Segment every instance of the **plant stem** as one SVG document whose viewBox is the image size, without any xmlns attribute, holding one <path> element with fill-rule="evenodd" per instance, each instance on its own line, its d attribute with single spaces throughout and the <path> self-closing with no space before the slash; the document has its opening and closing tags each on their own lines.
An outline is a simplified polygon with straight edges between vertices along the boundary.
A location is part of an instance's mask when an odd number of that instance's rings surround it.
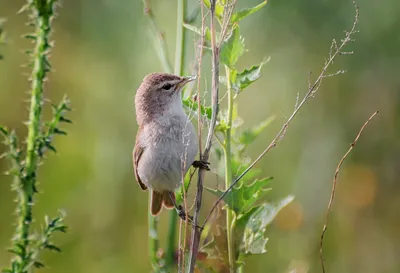
<svg viewBox="0 0 400 273">
<path fill-rule="evenodd" d="M 33 53 L 33 64 L 31 89 L 30 108 L 28 126 L 27 149 L 25 164 L 25 170 L 24 179 L 22 179 L 20 186 L 17 190 L 18 194 L 18 219 L 15 243 L 19 245 L 21 250 L 21 255 L 18 255 L 17 260 L 19 264 L 18 272 L 28 272 L 29 254 L 29 232 L 32 221 L 32 214 L 33 196 L 36 191 L 35 185 L 36 181 L 36 173 L 38 164 L 37 143 L 40 132 L 41 118 L 43 99 L 43 85 L 46 74 L 49 70 L 47 58 L 47 54 L 50 47 L 48 40 L 50 32 L 50 19 L 52 15 L 53 2 L 44 4 L 39 1 L 30 5 L 35 21 L 36 30 L 35 47 Z"/>
<path fill-rule="evenodd" d="M 144 12 L 148 17 L 149 19 L 151 24 L 151 28 L 154 36 L 158 42 L 158 45 L 156 45 L 156 51 L 165 71 L 169 73 L 173 72 L 172 71 L 171 65 L 168 56 L 168 51 L 166 43 L 163 35 L 159 29 L 149 3 L 149 0 L 143 0 L 144 8 Z"/>
<path fill-rule="evenodd" d="M 212 61 L 212 79 L 211 83 L 212 87 L 211 89 L 212 115 L 211 122 L 209 128 L 203 154 L 201 156 L 201 160 L 207 161 L 210 153 L 219 109 L 219 57 L 220 51 L 216 41 L 215 16 L 215 12 L 216 0 L 210 0 L 210 25 L 211 39 Z M 195 209 L 193 217 L 193 227 L 192 231 L 188 272 L 194 272 L 196 261 L 200 243 L 201 233 L 203 228 L 198 227 L 199 217 L 200 211 L 202 204 L 203 183 L 205 175 L 205 170 L 200 168 L 198 172 L 197 190 L 196 192 Z"/>
<path fill-rule="evenodd" d="M 186 15 L 186 0 L 178 0 L 177 9 L 177 29 L 176 38 L 175 59 L 174 74 L 179 75 L 183 75 L 184 71 L 185 53 L 185 46 L 186 42 L 185 37 L 185 28 L 183 27 L 184 19 Z M 175 259 L 176 242 L 177 226 L 178 219 L 176 211 L 172 210 L 169 213 L 169 218 L 168 235 L 166 251 L 166 268 L 168 269 L 173 266 Z M 184 235 L 186 238 L 186 231 Z"/>
<path fill-rule="evenodd" d="M 175 210 L 171 210 L 170 212 L 169 210 L 169 217 L 168 234 L 166 252 L 166 268 L 169 268 L 173 266 L 175 258 L 175 246 L 177 225 L 178 219 L 177 214 Z"/>
<path fill-rule="evenodd" d="M 228 99 L 228 111 L 227 115 L 228 121 L 227 123 L 228 127 L 225 134 L 224 150 L 225 164 L 225 186 L 227 190 L 230 186 L 232 181 L 231 154 L 231 130 L 232 124 L 233 102 L 233 96 L 232 92 L 230 76 L 231 72 L 227 65 L 225 67 L 226 76 Z M 236 265 L 235 258 L 235 252 L 234 229 L 234 213 L 231 209 L 227 209 L 226 216 L 227 232 L 227 236 L 229 263 L 230 272 L 232 273 L 235 272 Z"/>
<path fill-rule="evenodd" d="M 185 16 L 186 16 L 186 0 L 178 0 L 177 9 L 177 17 L 176 42 L 175 55 L 175 59 L 174 74 L 182 76 L 183 70 L 184 70 L 185 46 L 185 29 L 183 25 Z"/>
<path fill-rule="evenodd" d="M 159 267 L 160 267 L 159 259 L 157 254 L 159 247 L 158 230 L 157 232 L 158 224 L 158 217 L 154 217 L 149 213 L 149 253 L 153 269 L 156 273 L 160 271 Z M 151 198 L 149 198 L 149 211 L 150 211 L 151 202 Z"/>
</svg>

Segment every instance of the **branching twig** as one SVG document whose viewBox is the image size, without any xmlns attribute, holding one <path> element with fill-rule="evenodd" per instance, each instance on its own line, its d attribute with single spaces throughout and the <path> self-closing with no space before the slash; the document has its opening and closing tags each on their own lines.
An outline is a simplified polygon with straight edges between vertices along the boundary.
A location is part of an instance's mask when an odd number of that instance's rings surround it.
<svg viewBox="0 0 400 273">
<path fill-rule="evenodd" d="M 349 149 L 348 150 L 344 155 L 339 162 L 335 172 L 332 187 L 331 193 L 326 213 L 325 220 L 320 240 L 320 257 L 322 269 L 323 273 L 325 273 L 324 261 L 323 256 L 323 243 L 324 235 L 327 229 L 327 225 L 328 219 L 331 209 L 335 194 L 337 179 L 339 172 L 343 163 L 347 157 L 353 149 L 357 143 L 358 140 L 363 132 L 365 128 L 369 123 L 379 112 L 380 111 L 375 111 L 370 117 L 364 124 L 361 128 L 355 139 L 350 145 Z"/>
<path fill-rule="evenodd" d="M 203 225 L 202 224 L 203 229 L 211 215 L 218 205 L 223 199 L 230 190 L 239 182 L 241 178 L 245 175 L 262 159 L 264 155 L 277 145 L 283 138 L 286 134 L 287 128 L 299 111 L 308 100 L 314 97 L 320 86 L 324 78 L 325 78 L 331 75 L 326 73 L 328 69 L 332 64 L 335 59 L 338 55 L 345 55 L 351 52 L 342 52 L 342 50 L 349 42 L 353 41 L 352 36 L 354 34 L 357 32 L 356 27 L 358 22 L 359 12 L 359 7 L 354 3 L 356 12 L 354 21 L 351 30 L 346 32 L 344 39 L 341 40 L 341 44 L 338 46 L 335 39 L 333 41 L 330 50 L 329 57 L 326 61 L 319 75 L 312 85 L 309 86 L 308 90 L 300 102 L 291 115 L 283 125 L 280 130 L 275 137 L 264 151 L 237 177 L 231 185 L 217 200 L 207 216 Z"/>
</svg>

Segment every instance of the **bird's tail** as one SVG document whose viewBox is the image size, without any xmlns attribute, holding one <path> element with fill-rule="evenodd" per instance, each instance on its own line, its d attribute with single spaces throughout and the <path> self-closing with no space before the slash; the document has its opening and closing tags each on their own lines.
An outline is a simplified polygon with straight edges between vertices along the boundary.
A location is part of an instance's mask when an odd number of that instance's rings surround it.
<svg viewBox="0 0 400 273">
<path fill-rule="evenodd" d="M 168 191 L 159 192 L 152 190 L 151 201 L 151 212 L 152 216 L 156 216 L 157 215 L 161 212 L 163 204 L 167 209 L 171 209 L 174 208 L 175 198 L 175 193 Z"/>
</svg>

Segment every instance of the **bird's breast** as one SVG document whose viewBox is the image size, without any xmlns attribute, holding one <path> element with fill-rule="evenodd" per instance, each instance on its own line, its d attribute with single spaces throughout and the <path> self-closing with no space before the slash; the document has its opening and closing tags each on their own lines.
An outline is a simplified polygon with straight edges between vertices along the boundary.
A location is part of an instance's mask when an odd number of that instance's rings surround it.
<svg viewBox="0 0 400 273">
<path fill-rule="evenodd" d="M 139 175 L 144 183 L 151 188 L 161 190 L 172 190 L 178 188 L 183 174 L 184 176 L 193 162 L 198 150 L 198 143 L 196 133 L 192 124 L 185 115 L 184 117 L 176 116 L 170 118 L 169 121 L 165 120 L 148 124 L 143 127 L 143 133 L 140 138 L 140 141 L 145 148 L 138 165 L 138 169 Z"/>
</svg>

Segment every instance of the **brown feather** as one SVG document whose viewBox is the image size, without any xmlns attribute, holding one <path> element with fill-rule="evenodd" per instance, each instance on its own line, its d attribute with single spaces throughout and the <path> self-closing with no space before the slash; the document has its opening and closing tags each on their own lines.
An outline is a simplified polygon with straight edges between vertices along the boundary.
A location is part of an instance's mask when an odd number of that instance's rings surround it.
<svg viewBox="0 0 400 273">
<path fill-rule="evenodd" d="M 152 216 L 157 216 L 160 212 L 162 208 L 163 198 L 163 194 L 152 190 L 151 193 L 151 212 Z"/>
<path fill-rule="evenodd" d="M 135 176 L 136 180 L 142 189 L 143 190 L 147 190 L 147 188 L 141 180 L 138 174 L 138 169 L 137 171 L 139 161 L 141 156 L 143 153 L 145 149 L 144 147 L 140 146 L 139 141 L 139 135 L 140 129 L 139 127 L 138 133 L 136 137 L 136 141 L 134 150 L 133 151 L 133 158 L 134 166 L 133 164 Z"/>
<path fill-rule="evenodd" d="M 174 202 L 175 204 L 175 194 L 174 192 L 164 191 L 163 194 L 163 205 L 168 209 L 174 208 L 175 207 Z M 172 200 L 171 201 L 171 196 L 174 199 Z"/>
</svg>

